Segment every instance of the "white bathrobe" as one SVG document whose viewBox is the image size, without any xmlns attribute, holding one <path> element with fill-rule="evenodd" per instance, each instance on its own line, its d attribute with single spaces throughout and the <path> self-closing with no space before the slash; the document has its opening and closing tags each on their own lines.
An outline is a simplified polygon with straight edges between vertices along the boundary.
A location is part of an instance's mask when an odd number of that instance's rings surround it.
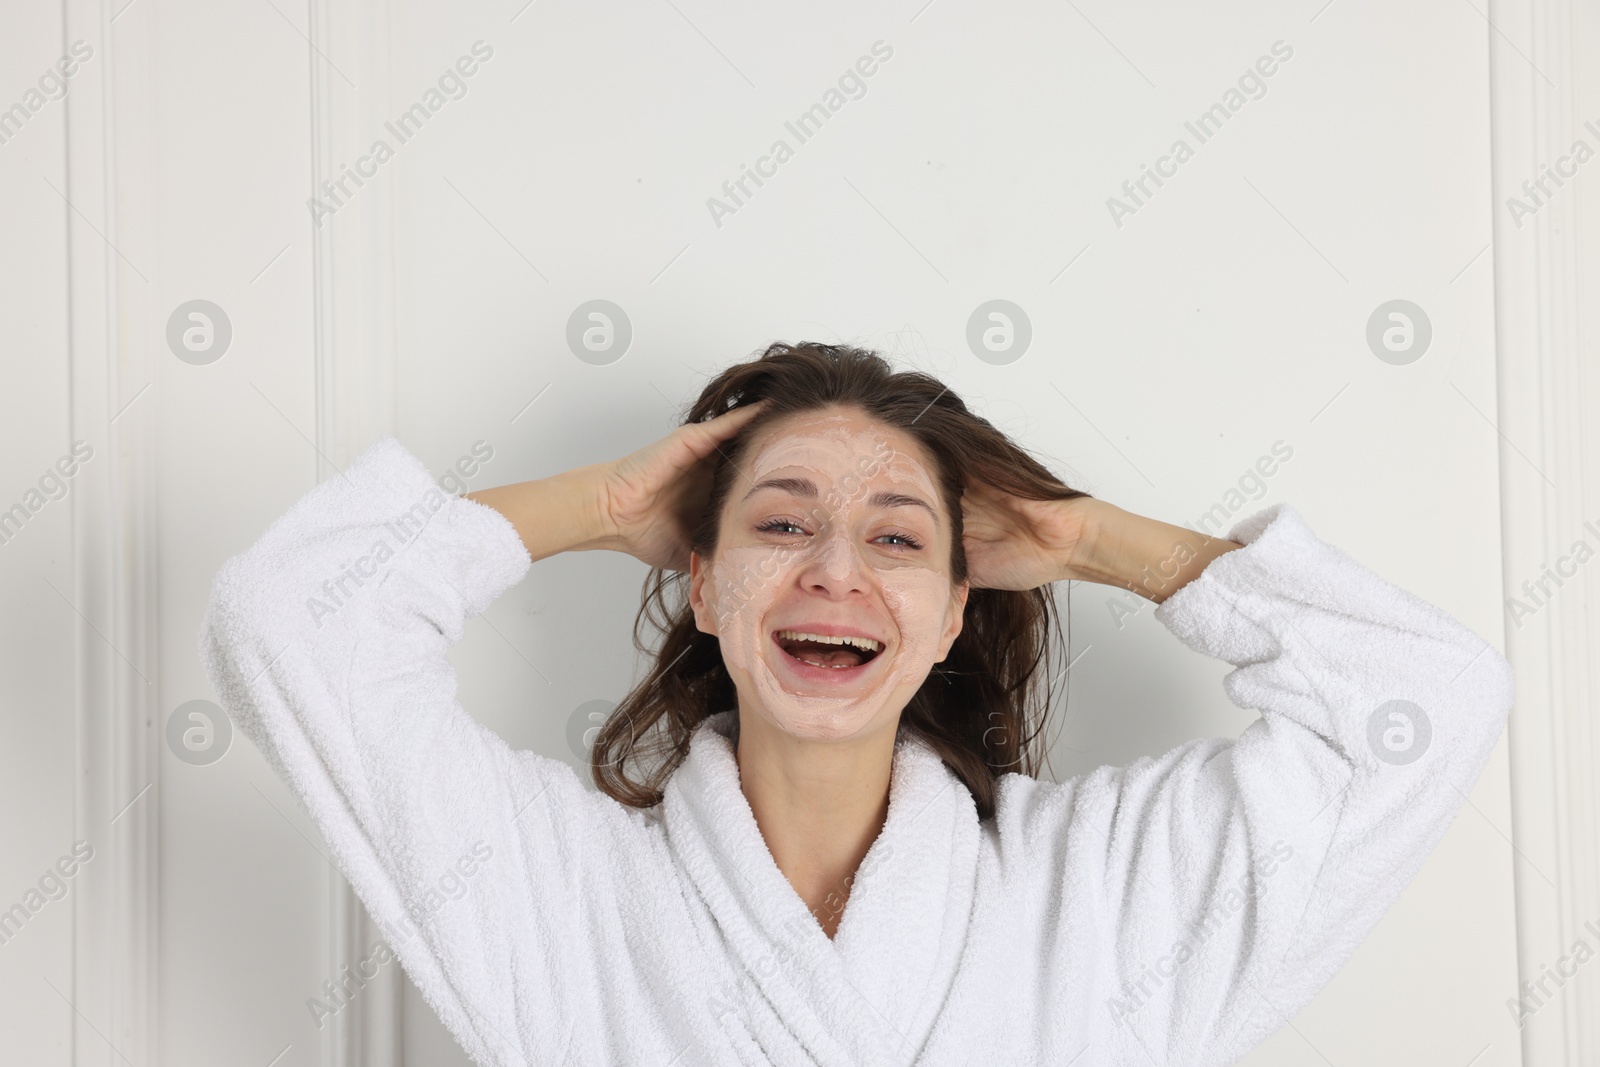
<svg viewBox="0 0 1600 1067">
<path fill-rule="evenodd" d="M 387 437 L 298 502 L 216 576 L 199 653 L 222 704 L 302 802 L 415 984 L 474 1060 L 487 1065 L 766 1066 L 1230 1064 L 1300 1010 L 1331 977 L 1410 880 L 1464 803 L 1501 732 L 1514 692 L 1506 659 L 1443 611 L 1392 585 L 1316 537 L 1292 507 L 1279 503 L 1238 522 L 1227 536 L 1242 543 L 1155 609 L 1154 616 L 1191 648 L 1234 665 L 1223 686 L 1233 702 L 1262 714 L 1235 742 L 1211 738 L 1057 784 L 1008 773 L 1000 782 L 997 816 L 980 823 L 969 792 L 929 749 L 903 735 L 895 747 L 887 822 L 858 871 L 835 939 L 830 941 L 774 863 L 741 790 L 725 711 L 702 724 L 657 808 L 637 811 L 586 787 L 568 764 L 509 746 L 461 707 L 448 651 L 466 622 L 526 575 L 531 561 L 512 525 L 495 510 L 440 491 L 423 464 Z"/>
</svg>

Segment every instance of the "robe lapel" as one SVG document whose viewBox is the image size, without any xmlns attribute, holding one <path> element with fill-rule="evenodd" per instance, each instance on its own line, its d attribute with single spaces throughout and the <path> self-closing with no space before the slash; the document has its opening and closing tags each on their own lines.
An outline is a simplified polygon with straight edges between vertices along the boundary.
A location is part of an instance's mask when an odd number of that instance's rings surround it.
<svg viewBox="0 0 1600 1067">
<path fill-rule="evenodd" d="M 858 869 L 833 945 L 852 984 L 894 1030 L 901 1049 L 891 1062 L 909 1064 L 924 1044 L 953 985 L 973 911 L 979 847 L 979 824 L 971 794 L 960 780 L 926 744 L 907 735 L 897 742 L 886 824 Z"/>
<path fill-rule="evenodd" d="M 979 829 L 970 793 L 929 748 L 908 736 L 896 742 L 887 822 L 857 872 L 835 940 L 831 942 L 775 864 L 739 786 L 738 768 L 730 741 L 734 712 L 724 712 L 704 722 L 692 738 L 690 754 L 664 788 L 664 818 L 670 845 L 707 911 L 744 987 L 760 1002 L 756 1015 L 770 1011 L 807 1056 L 824 1067 L 911 1064 L 924 1043 L 953 983 L 972 911 Z M 759 1018 L 750 1021 L 759 1041 L 762 1028 Z"/>
</svg>

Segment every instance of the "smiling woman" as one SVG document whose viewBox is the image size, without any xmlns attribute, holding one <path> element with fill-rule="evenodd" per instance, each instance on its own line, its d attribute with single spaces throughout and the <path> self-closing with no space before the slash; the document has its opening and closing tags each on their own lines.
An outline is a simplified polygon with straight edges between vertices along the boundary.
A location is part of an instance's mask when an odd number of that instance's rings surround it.
<svg viewBox="0 0 1600 1067">
<path fill-rule="evenodd" d="M 201 636 L 201 658 L 221 700 L 306 806 L 369 912 L 416 923 L 395 953 L 444 1022 L 478 1063 L 527 1064 L 547 1057 L 608 1064 L 810 1065 L 1232 1063 L 1312 999 L 1397 897 L 1463 805 L 1503 726 L 1514 688 L 1505 658 L 1458 622 L 1321 541 L 1287 503 L 1259 510 L 1219 539 L 1132 513 L 1068 487 L 937 381 L 851 347 L 779 344 L 715 377 L 674 432 L 623 459 L 443 501 L 382 577 L 317 629 L 299 606 L 337 562 L 359 554 L 394 513 L 436 486 L 421 462 L 388 437 L 308 494 L 217 576 Z M 462 708 L 448 651 L 476 615 L 544 558 L 590 548 L 624 551 L 652 566 L 639 621 L 661 628 L 650 672 L 605 724 L 593 749 L 594 792 L 563 762 L 509 747 Z M 1157 604 L 1154 616 L 1194 650 L 1229 662 L 1228 696 L 1262 715 L 1234 741 L 1198 738 L 1160 756 L 1054 783 L 1036 778 L 1058 635 L 1050 586 L 1061 579 L 1116 584 Z M 429 907 L 427 894 L 473 842 L 497 857 L 449 907 Z"/>
<path fill-rule="evenodd" d="M 740 765 L 745 771 L 775 744 L 809 764 L 841 764 L 824 779 L 790 766 L 784 779 L 815 780 L 820 803 L 801 803 L 808 827 L 824 840 L 851 839 L 852 844 L 813 879 L 821 896 L 862 858 L 877 825 L 830 825 L 829 813 L 862 791 L 885 795 L 892 745 L 903 730 L 926 741 L 965 783 L 982 818 L 993 814 L 995 779 L 1006 771 L 1038 772 L 1050 690 L 1055 604 L 1046 581 L 1015 589 L 970 587 L 962 499 L 968 480 L 1038 500 L 1089 499 L 1065 485 L 930 375 L 894 370 L 871 353 L 837 346 L 776 344 L 755 360 L 732 367 L 710 382 L 684 420 L 688 427 L 759 405 L 759 411 L 716 449 L 699 521 L 685 530 L 693 551 L 686 571 L 655 570 L 640 618 L 661 630 L 654 669 L 602 729 L 593 749 L 598 784 L 617 800 L 642 807 L 654 806 L 702 721 L 736 705 Z M 818 641 L 779 637 L 783 631 L 831 640 L 848 634 L 876 644 L 875 655 L 822 651 Z M 752 798 L 758 822 L 777 822 L 771 808 Z M 782 830 L 762 826 L 776 854 Z"/>
</svg>

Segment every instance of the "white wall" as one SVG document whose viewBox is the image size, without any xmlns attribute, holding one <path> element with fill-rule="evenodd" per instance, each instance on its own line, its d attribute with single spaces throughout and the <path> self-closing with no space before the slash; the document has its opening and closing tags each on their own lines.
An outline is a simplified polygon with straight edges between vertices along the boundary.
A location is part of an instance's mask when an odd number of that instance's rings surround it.
<svg viewBox="0 0 1600 1067">
<path fill-rule="evenodd" d="M 1473 409 L 1495 405 L 1490 259 L 1462 271 L 1490 239 L 1485 25 L 1470 11 L 1448 5 L 1333 7 L 1317 19 L 1243 5 L 1164 11 L 1159 28 L 1112 5 L 1079 6 L 1126 60 L 1068 5 L 935 5 L 876 14 L 838 3 L 759 18 L 663 5 L 532 6 L 514 24 L 476 7 L 444 18 L 431 5 L 409 4 L 396 19 L 391 95 L 398 113 L 478 38 L 496 49 L 462 100 L 450 102 L 394 160 L 400 435 L 439 471 L 480 438 L 497 448 L 482 485 L 529 478 L 625 452 L 666 431 L 708 373 L 774 339 L 845 340 L 881 348 L 935 373 L 1097 495 L 1174 523 L 1195 520 L 1281 439 L 1294 454 L 1240 514 L 1286 498 L 1324 538 L 1499 640 L 1496 436 Z M 1416 883 L 1324 996 L 1251 1059 L 1260 1064 L 1459 1062 L 1518 1063 L 1516 1031 L 1501 1003 L 1516 983 L 1505 758 L 1501 751 L 1464 815 Z M 589 698 L 621 698 L 640 568 L 625 559 L 585 556 L 543 565 L 494 607 L 472 635 L 470 705 L 514 743 L 559 753 L 569 712 Z M 1116 628 L 1103 587 L 1073 592 L 1074 680 L 1055 763 L 1062 775 L 1163 750 L 1197 734 L 1236 734 L 1255 716 L 1229 704 L 1218 683 L 1226 666 L 1192 656 L 1143 611 Z M 1253 99 L 1120 229 L 1105 203 L 1279 39 L 1294 51 Z M 635 327 L 632 347 L 618 363 L 590 367 L 564 347 L 567 315 L 595 296 L 621 304 Z M 1409 367 L 1381 363 L 1363 340 L 1368 314 L 1393 297 L 1421 304 L 1434 324 L 1432 348 Z M 968 314 L 996 296 L 1019 304 L 1033 321 L 1033 348 L 1010 366 L 982 363 L 963 340 Z M 894 54 L 809 144 L 783 129 L 880 38 Z M 796 155 L 718 228 L 704 202 L 780 136 Z"/>
<path fill-rule="evenodd" d="M 65 204 L 41 179 L 66 172 L 62 115 L 43 112 L 0 156 L 9 211 L 0 216 L 5 312 L 0 508 L 80 436 L 68 377 L 85 350 L 117 368 L 102 405 L 142 453 L 156 621 L 145 668 L 158 690 L 140 742 L 159 760 L 147 823 L 158 868 L 85 868 L 152 900 L 153 1037 L 68 1008 L 43 979 L 73 973 L 73 911 L 53 905 L 0 952 L 0 1027 L 32 1063 L 71 1064 L 114 1048 L 132 1063 L 194 1064 L 465 1063 L 413 987 L 376 988 L 328 1029 L 314 1027 L 305 1002 L 367 936 L 313 826 L 246 740 L 209 765 L 187 764 L 164 746 L 167 717 L 185 700 L 212 699 L 193 646 L 212 575 L 298 497 L 384 431 L 394 433 L 438 474 L 481 440 L 495 451 L 472 488 L 531 478 L 623 453 L 666 432 L 709 374 L 775 340 L 850 341 L 930 371 L 1096 496 L 1171 522 L 1192 523 L 1219 502 L 1236 518 L 1287 499 L 1324 538 L 1501 645 L 1503 580 L 1491 224 L 1490 28 L 1470 4 L 1217 7 L 915 3 L 867 12 L 839 2 L 790 11 L 689 4 L 253 4 L 125 0 L 3 18 L 0 107 L 62 52 L 62 26 L 92 25 L 115 83 L 104 99 L 117 195 L 79 219 L 117 238 L 107 261 L 117 327 L 68 351 Z M 1516 878 L 1528 900 L 1550 892 L 1512 851 L 1509 766 L 1504 741 L 1468 805 L 1416 881 L 1326 991 L 1246 1063 L 1521 1064 L 1520 1036 L 1503 1003 L 1518 985 Z M 75 645 L 94 641 L 40 574 L 71 596 L 66 505 L 53 504 L 0 552 L 3 790 L 13 813 L 0 840 L 0 906 L 7 906 L 97 818 L 75 795 Z M 463 703 L 515 745 L 573 761 L 567 723 L 584 701 L 621 698 L 637 670 L 628 637 L 644 567 L 619 555 L 547 560 L 489 610 L 455 651 Z M 1071 590 L 1072 684 L 1053 764 L 1058 778 L 1248 725 L 1218 684 L 1227 667 L 1185 650 L 1133 599 L 1081 584 Z M 319 228 L 306 196 L 356 160 L 478 40 L 494 55 Z M 221 360 L 197 367 L 172 355 L 163 332 L 175 307 L 199 297 L 225 309 L 234 337 Z M 580 361 L 564 338 L 573 309 L 596 297 L 616 302 L 632 322 L 632 346 L 608 366 Z M 1431 347 L 1406 366 L 1380 361 L 1365 339 L 1372 311 L 1394 298 L 1415 302 L 1432 322 Z M 1027 312 L 1032 347 L 1011 364 L 981 361 L 965 340 L 973 309 L 999 297 Z M 784 129 L 879 40 L 894 52 L 808 144 Z M 1294 52 L 1207 144 L 1185 128 L 1279 40 Z M 795 156 L 719 226 L 705 203 L 780 137 Z M 1119 226 L 1106 202 L 1181 136 L 1196 152 Z M 1252 499 L 1228 496 L 1277 441 L 1293 450 Z"/>
<path fill-rule="evenodd" d="M 0 891 L 0 910 L 7 912 L 36 891 L 21 929 L 0 918 L 0 1040 L 23 1053 L 20 1061 L 60 1063 L 72 985 L 72 890 L 95 869 L 95 857 L 79 868 L 74 857 L 75 681 L 78 663 L 73 634 L 86 591 L 75 585 L 70 520 L 86 474 L 111 462 L 101 428 L 72 425 L 67 367 L 65 155 L 62 100 L 46 100 L 20 129 L 0 124 L 0 180 L 5 206 L 0 212 L 0 423 L 0 513 L 19 505 L 36 510 L 20 526 L 0 515 L 0 702 Z M 61 55 L 59 14 L 46 5 L 31 5 L 0 16 L 0 107 L 10 108 Z M 95 456 L 67 480 L 65 498 L 46 476 L 75 438 L 87 441 Z M 83 839 L 85 854 L 99 845 L 103 864 L 104 841 Z M 71 878 L 61 878 L 54 864 L 65 859 Z"/>
</svg>

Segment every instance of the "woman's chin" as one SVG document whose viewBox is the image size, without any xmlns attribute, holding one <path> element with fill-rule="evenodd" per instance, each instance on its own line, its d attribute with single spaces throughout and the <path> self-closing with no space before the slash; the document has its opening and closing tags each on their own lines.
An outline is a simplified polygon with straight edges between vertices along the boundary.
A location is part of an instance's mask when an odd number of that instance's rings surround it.
<svg viewBox="0 0 1600 1067">
<path fill-rule="evenodd" d="M 887 684 L 871 687 L 862 692 L 840 693 L 818 692 L 807 686 L 796 692 L 770 672 L 764 683 L 757 686 L 760 713 L 765 720 L 782 732 L 798 739 L 812 741 L 845 741 L 869 732 L 885 716 L 889 693 Z"/>
</svg>

